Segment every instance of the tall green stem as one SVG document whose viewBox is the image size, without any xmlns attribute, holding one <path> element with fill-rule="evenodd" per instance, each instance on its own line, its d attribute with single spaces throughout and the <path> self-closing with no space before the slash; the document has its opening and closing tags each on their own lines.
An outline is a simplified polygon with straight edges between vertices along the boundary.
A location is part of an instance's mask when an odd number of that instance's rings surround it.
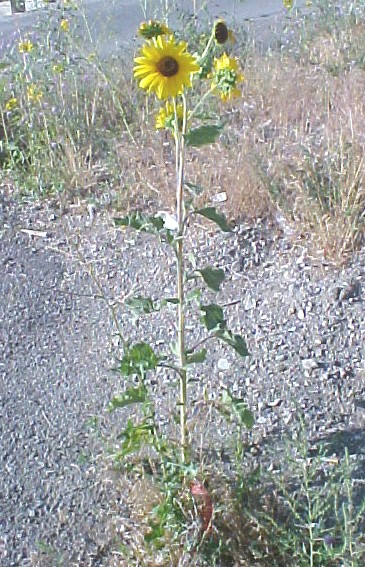
<svg viewBox="0 0 365 567">
<path fill-rule="evenodd" d="M 186 130 L 186 99 L 182 96 L 184 109 L 181 133 L 179 129 L 176 100 L 174 98 L 176 158 L 177 162 L 176 167 L 177 172 L 176 183 L 176 210 L 178 227 L 177 242 L 177 284 L 178 306 L 178 327 L 177 331 L 178 353 L 178 360 L 180 369 L 179 378 L 179 401 L 180 423 L 180 435 L 181 457 L 182 463 L 186 463 L 187 453 L 187 373 L 185 367 L 185 305 L 184 282 L 184 228 L 185 214 L 184 191 L 183 187 L 184 181 L 185 141 L 184 137 Z"/>
</svg>

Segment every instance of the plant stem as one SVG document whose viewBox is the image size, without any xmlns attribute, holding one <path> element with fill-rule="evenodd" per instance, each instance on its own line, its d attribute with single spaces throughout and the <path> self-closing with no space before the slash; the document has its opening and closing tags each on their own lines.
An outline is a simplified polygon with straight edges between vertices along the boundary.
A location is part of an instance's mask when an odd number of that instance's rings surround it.
<svg viewBox="0 0 365 567">
<path fill-rule="evenodd" d="M 185 312 L 184 275 L 184 231 L 185 209 L 183 185 L 184 181 L 184 162 L 185 154 L 184 137 L 186 129 L 186 100 L 183 96 L 183 106 L 184 106 L 182 130 L 180 133 L 177 112 L 176 98 L 173 99 L 175 118 L 174 122 L 175 132 L 176 154 L 176 167 L 177 171 L 176 184 L 176 213 L 178 225 L 177 244 L 177 284 L 178 306 L 178 327 L 177 331 L 178 353 L 178 361 L 180 369 L 179 384 L 180 437 L 181 455 L 182 464 L 186 462 L 187 450 L 187 374 L 185 368 Z"/>
</svg>

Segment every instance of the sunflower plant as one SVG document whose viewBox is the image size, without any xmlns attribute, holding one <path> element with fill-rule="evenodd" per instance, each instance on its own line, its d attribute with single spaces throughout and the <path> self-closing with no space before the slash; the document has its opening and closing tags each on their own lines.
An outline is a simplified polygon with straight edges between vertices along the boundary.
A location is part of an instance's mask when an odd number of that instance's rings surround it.
<svg viewBox="0 0 365 567">
<path fill-rule="evenodd" d="M 152 443 L 160 453 L 167 450 L 167 445 L 157 425 L 147 375 L 162 365 L 177 376 L 178 388 L 176 404 L 178 411 L 178 462 L 183 479 L 193 470 L 191 444 L 188 428 L 188 415 L 191 408 L 189 393 L 189 376 L 192 365 L 203 363 L 208 353 L 205 344 L 215 338 L 233 348 L 239 356 L 246 357 L 248 352 L 244 338 L 230 330 L 225 319 L 223 308 L 215 303 L 201 304 L 199 289 L 201 282 L 213 291 L 219 291 L 225 277 L 224 271 L 218 268 L 193 266 L 192 273 L 187 270 L 188 261 L 185 244 L 186 234 L 193 218 L 201 216 L 214 223 L 224 232 L 231 232 L 231 227 L 222 213 L 212 206 L 196 207 L 191 195 L 197 187 L 185 178 L 185 161 L 188 148 L 216 142 L 222 128 L 221 124 L 201 123 L 201 108 L 207 98 L 219 96 L 224 103 L 240 95 L 239 85 L 244 79 L 237 59 L 222 51 L 222 45 L 234 41 L 233 35 L 223 20 L 218 20 L 213 26 L 206 44 L 201 54 L 189 52 L 187 43 L 179 39 L 162 23 L 152 21 L 141 24 L 138 35 L 146 40 L 134 60 L 134 76 L 141 88 L 162 103 L 155 119 L 155 128 L 170 131 L 176 151 L 176 210 L 169 225 L 161 216 L 148 216 L 138 211 L 115 220 L 116 225 L 156 234 L 171 246 L 176 258 L 176 297 L 161 299 L 158 305 L 151 298 L 138 296 L 130 299 L 127 306 L 139 315 L 151 313 L 169 303 L 176 306 L 176 342 L 168 353 L 157 354 L 151 345 L 141 342 L 125 346 L 120 366 L 120 373 L 132 383 L 110 401 L 110 410 L 136 404 L 141 404 L 143 417 L 137 422 L 130 421 L 121 436 L 123 440 L 118 456 L 123 457 L 139 449 L 147 443 Z M 240 427 L 251 427 L 253 418 L 244 401 L 233 396 L 229 390 L 224 390 L 219 401 L 210 404 L 228 418 L 236 421 Z M 197 344 L 188 344 L 186 332 L 187 305 L 195 293 L 205 336 Z M 191 493 L 205 494 L 204 488 L 194 483 Z M 203 93 L 196 96 L 194 86 L 203 81 Z M 209 521 L 206 516 L 203 523 L 208 531 Z M 191 282 L 195 282 L 197 288 L 191 291 Z M 188 280 L 190 288 L 188 297 L 187 290 Z M 209 400 L 203 400 L 209 406 Z"/>
</svg>

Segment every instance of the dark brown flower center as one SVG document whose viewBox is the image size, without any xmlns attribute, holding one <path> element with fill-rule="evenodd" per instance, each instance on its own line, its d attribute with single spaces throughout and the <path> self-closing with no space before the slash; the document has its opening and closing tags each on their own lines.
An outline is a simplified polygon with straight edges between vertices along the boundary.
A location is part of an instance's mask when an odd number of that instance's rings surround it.
<svg viewBox="0 0 365 567">
<path fill-rule="evenodd" d="M 228 40 L 229 34 L 228 29 L 225 23 L 221 22 L 218 22 L 215 27 L 215 38 L 218 44 L 223 44 Z"/>
<path fill-rule="evenodd" d="M 167 56 L 161 59 L 157 64 L 157 68 L 161 75 L 166 76 L 164 77 L 169 77 L 173 76 L 177 74 L 179 70 L 179 66 L 177 61 L 174 58 Z"/>
</svg>

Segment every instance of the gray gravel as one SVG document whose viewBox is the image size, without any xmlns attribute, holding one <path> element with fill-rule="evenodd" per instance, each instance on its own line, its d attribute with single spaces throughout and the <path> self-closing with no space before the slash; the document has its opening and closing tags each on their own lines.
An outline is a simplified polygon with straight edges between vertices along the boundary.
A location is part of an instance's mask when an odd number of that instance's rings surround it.
<svg viewBox="0 0 365 567">
<path fill-rule="evenodd" d="M 3 188 L 0 203 L 0 360 L 1 384 L 0 460 L 1 482 L 0 519 L 0 562 L 2 566 L 110 565 L 116 537 L 128 541 L 129 521 L 127 503 L 106 461 L 109 434 L 122 426 L 122 414 L 107 415 L 106 402 L 122 387 L 119 376 L 112 371 L 120 346 L 110 307 L 127 337 L 147 339 L 153 334 L 161 351 L 174 335 L 172 309 L 165 312 L 164 321 L 147 317 L 136 331 L 120 302 L 133 293 L 156 297 L 174 295 L 171 261 L 164 247 L 158 247 L 153 239 L 114 229 L 111 215 L 79 205 L 61 216 L 50 208 L 15 204 Z M 312 439 L 326 438 L 341 450 L 340 443 L 348 445 L 354 458 L 365 459 L 364 307 L 365 253 L 360 251 L 349 266 L 339 269 L 309 257 L 305 244 L 292 244 L 284 235 L 259 222 L 238 225 L 232 235 L 217 234 L 211 226 L 193 228 L 188 244 L 203 264 L 224 267 L 228 279 L 216 300 L 233 305 L 226 307 L 231 330 L 245 334 L 251 356 L 238 362 L 229 349 L 212 345 L 208 362 L 199 373 L 210 378 L 204 382 L 209 396 L 214 397 L 221 386 L 229 386 L 238 395 L 245 395 L 255 414 L 255 428 L 247 437 L 253 455 L 261 452 L 266 440 L 272 444 L 294 425 L 299 412 L 305 414 Z M 160 373 L 156 386 L 162 418 L 166 407 L 172 404 L 172 393 Z M 202 335 L 192 320 L 188 336 L 197 340 Z M 47 232 L 42 236 L 32 236 L 21 229 Z M 204 291 L 204 300 L 215 299 L 210 293 Z M 200 395 L 203 385 L 197 385 L 194 394 Z M 107 300 L 100 299 L 99 283 Z M 215 432 L 226 433 L 223 423 Z M 199 422 L 199 409 L 192 418 Z"/>
</svg>

